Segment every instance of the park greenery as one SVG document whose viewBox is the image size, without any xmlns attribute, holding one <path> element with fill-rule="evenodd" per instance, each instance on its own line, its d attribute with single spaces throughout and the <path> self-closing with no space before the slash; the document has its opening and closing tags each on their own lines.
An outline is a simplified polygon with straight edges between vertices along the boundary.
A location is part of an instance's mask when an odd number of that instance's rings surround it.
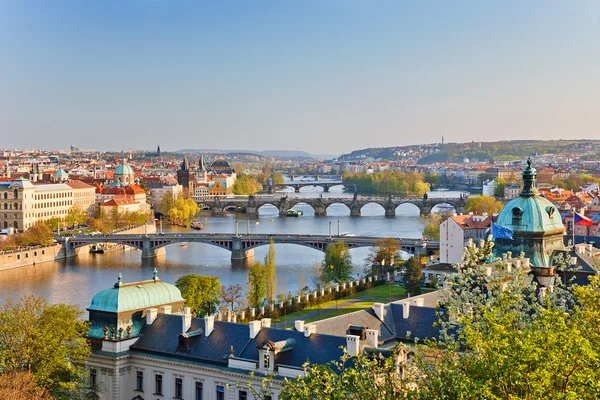
<svg viewBox="0 0 600 400">
<path fill-rule="evenodd" d="M 484 213 L 491 215 L 496 214 L 500 212 L 504 206 L 502 202 L 497 200 L 491 196 L 470 196 L 467 200 L 465 208 L 466 211 L 477 215 L 481 215 Z"/>
<path fill-rule="evenodd" d="M 236 180 L 233 186 L 233 193 L 236 195 L 253 195 L 261 191 L 263 187 L 257 175 L 253 175 L 241 173 L 236 177 Z"/>
<path fill-rule="evenodd" d="M 191 308 L 192 313 L 199 317 L 203 317 L 207 315 L 211 315 L 217 311 L 220 301 L 220 292 L 221 286 L 217 277 L 211 276 L 203 276 L 196 274 L 190 274 L 179 277 L 175 283 L 175 285 L 181 292 L 182 297 L 186 300 L 185 305 Z"/>
<path fill-rule="evenodd" d="M 97 213 L 97 218 L 91 218 L 85 223 L 90 230 L 106 233 L 126 227 L 140 225 L 149 221 L 149 214 L 140 210 L 134 211 L 120 211 L 115 207 L 111 207 L 110 211 L 106 211 L 100 206 Z"/>
<path fill-rule="evenodd" d="M 159 209 L 161 213 L 169 218 L 173 223 L 184 224 L 188 224 L 191 218 L 193 218 L 200 210 L 198 204 L 190 197 L 186 198 L 183 196 L 179 196 L 175 199 L 172 195 L 166 194 L 163 198 Z"/>
<path fill-rule="evenodd" d="M 434 341 L 415 337 L 412 344 L 399 344 L 381 354 L 344 355 L 341 360 L 322 365 L 305 364 L 306 377 L 284 381 L 280 399 L 308 399 L 317 398 L 340 399 L 412 399 L 419 400 L 442 399 L 595 399 L 600 396 L 600 351 L 597 344 L 600 339 L 600 279 L 594 276 L 588 285 L 567 284 L 558 278 L 551 289 L 541 287 L 525 267 L 506 268 L 501 258 L 485 263 L 492 256 L 493 243 L 489 240 L 476 244 L 470 241 L 455 275 L 447 277 L 442 292 L 443 308 L 436 323 L 440 333 Z M 567 267 L 565 260 L 557 256 L 558 271 Z"/>
<path fill-rule="evenodd" d="M 19 390 L 32 393 L 40 398 L 71 399 L 85 398 L 88 390 L 83 366 L 91 350 L 85 338 L 88 331 L 88 322 L 81 318 L 83 314 L 77 307 L 64 304 L 48 305 L 45 299 L 32 296 L 27 296 L 15 301 L 9 298 L 0 308 L 0 394 L 2 399 L 11 399 L 6 394 Z"/>
<path fill-rule="evenodd" d="M 329 244 L 326 248 L 324 260 L 321 266 L 320 280 L 325 284 L 333 282 L 339 283 L 350 279 L 353 268 L 351 257 L 347 244 L 342 241 L 337 241 Z"/>
<path fill-rule="evenodd" d="M 349 183 L 358 185 L 358 193 L 372 195 L 370 194 L 387 195 L 392 194 L 398 197 L 421 197 L 430 190 L 430 185 L 424 181 L 424 175 L 420 173 L 414 172 L 385 171 L 368 174 L 366 173 L 345 173 L 343 176 L 344 183 Z"/>
</svg>

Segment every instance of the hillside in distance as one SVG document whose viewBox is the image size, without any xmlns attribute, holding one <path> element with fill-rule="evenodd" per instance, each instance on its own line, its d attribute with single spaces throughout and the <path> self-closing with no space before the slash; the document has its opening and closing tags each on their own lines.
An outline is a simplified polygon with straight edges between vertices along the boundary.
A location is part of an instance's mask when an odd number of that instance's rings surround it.
<svg viewBox="0 0 600 400">
<path fill-rule="evenodd" d="M 600 140 L 513 140 L 509 141 L 487 142 L 452 143 L 440 144 L 442 143 L 389 147 L 360 149 L 343 155 L 345 161 L 387 161 L 408 160 L 424 164 L 440 162 L 461 162 L 466 159 L 473 162 L 510 161 L 521 159 L 530 156 L 549 154 L 574 154 L 580 161 L 600 159 Z"/>
</svg>

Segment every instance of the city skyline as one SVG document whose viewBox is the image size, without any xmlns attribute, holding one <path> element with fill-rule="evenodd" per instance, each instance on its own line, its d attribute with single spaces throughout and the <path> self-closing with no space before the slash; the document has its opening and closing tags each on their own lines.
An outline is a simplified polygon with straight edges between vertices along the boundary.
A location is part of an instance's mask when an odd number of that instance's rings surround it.
<svg viewBox="0 0 600 400">
<path fill-rule="evenodd" d="M 34 148 L 65 149 L 72 143 L 81 148 L 108 150 L 155 148 L 159 143 L 164 150 L 191 148 L 306 151 L 313 154 L 336 154 L 362 148 L 439 142 L 444 135 L 447 142 L 459 142 L 522 139 L 595 139 L 598 135 L 600 92 L 598 37 L 600 26 L 600 4 L 590 1 L 567 3 L 552 1 L 475 3 L 466 1 L 449 4 L 384 2 L 324 1 L 249 4 L 235 1 L 212 3 L 130 0 L 121 2 L 3 2 L 0 6 L 0 49 L 6 58 L 0 65 L 0 124 L 4 148 Z"/>
</svg>

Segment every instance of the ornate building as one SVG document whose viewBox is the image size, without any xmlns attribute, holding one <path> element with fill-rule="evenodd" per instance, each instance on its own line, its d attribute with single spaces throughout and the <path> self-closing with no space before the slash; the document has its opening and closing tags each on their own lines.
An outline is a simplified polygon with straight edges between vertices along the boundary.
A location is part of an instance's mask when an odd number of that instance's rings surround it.
<svg viewBox="0 0 600 400">
<path fill-rule="evenodd" d="M 560 213 L 552 203 L 538 194 L 536 186 L 537 180 L 537 170 L 531 166 L 531 159 L 527 159 L 528 166 L 523 172 L 523 188 L 520 193 L 519 197 L 513 199 L 506 204 L 498 216 L 497 224 L 510 229 L 514 232 L 513 240 L 496 238 L 494 250 L 496 256 L 500 256 L 511 251 L 513 257 L 517 257 L 522 253 L 529 258 L 534 266 L 541 267 L 552 267 L 552 254 L 556 251 L 564 251 L 564 236 L 565 230 L 561 218 Z"/>
</svg>

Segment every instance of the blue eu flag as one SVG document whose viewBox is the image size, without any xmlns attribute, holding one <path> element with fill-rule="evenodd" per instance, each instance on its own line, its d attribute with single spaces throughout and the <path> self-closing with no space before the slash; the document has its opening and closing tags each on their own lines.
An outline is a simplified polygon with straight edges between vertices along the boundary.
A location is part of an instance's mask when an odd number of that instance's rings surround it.
<svg viewBox="0 0 600 400">
<path fill-rule="evenodd" d="M 513 236 L 514 232 L 510 229 L 505 227 L 503 227 L 493 222 L 492 227 L 492 234 L 494 238 L 501 239 L 506 239 L 513 240 Z"/>
</svg>

